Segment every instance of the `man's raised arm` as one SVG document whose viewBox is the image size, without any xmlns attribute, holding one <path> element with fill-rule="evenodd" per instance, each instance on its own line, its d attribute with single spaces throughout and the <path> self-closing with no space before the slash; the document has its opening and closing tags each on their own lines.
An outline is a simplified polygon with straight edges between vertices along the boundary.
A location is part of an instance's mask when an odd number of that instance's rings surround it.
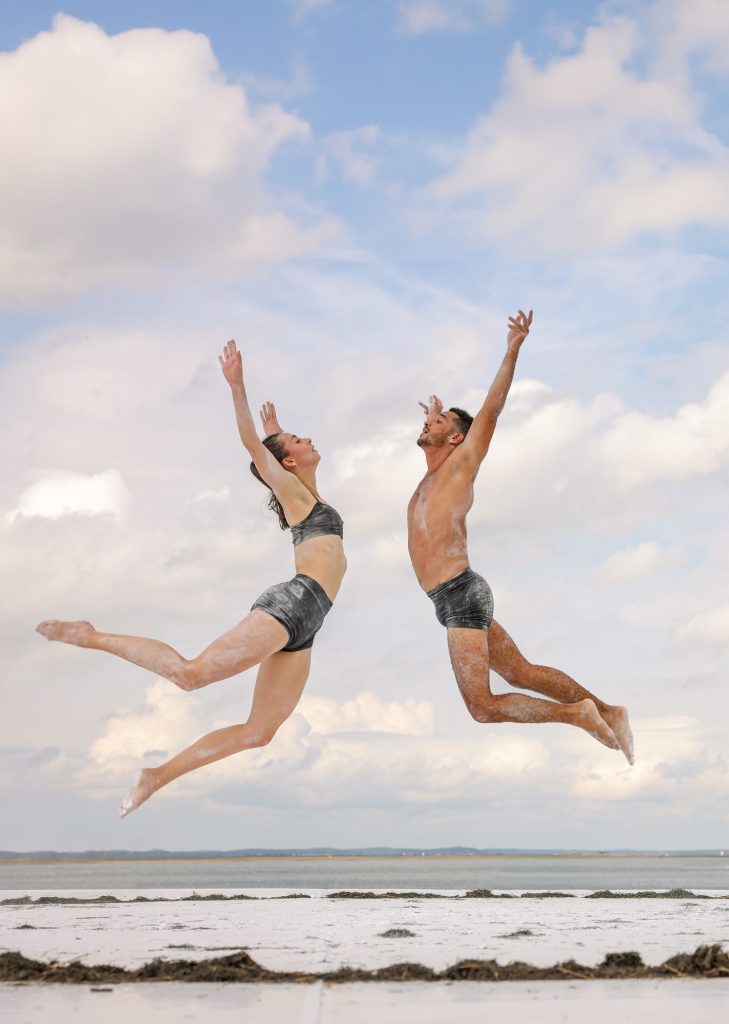
<svg viewBox="0 0 729 1024">
<path fill-rule="evenodd" d="M 516 317 L 509 317 L 509 331 L 507 337 L 507 351 L 492 383 L 483 405 L 476 415 L 465 439 L 460 447 L 461 457 L 469 463 L 475 474 L 488 451 L 498 418 L 505 405 L 506 399 L 512 383 L 517 359 L 521 345 L 528 334 L 532 322 L 533 310 L 529 311 L 528 316 L 520 309 Z"/>
</svg>

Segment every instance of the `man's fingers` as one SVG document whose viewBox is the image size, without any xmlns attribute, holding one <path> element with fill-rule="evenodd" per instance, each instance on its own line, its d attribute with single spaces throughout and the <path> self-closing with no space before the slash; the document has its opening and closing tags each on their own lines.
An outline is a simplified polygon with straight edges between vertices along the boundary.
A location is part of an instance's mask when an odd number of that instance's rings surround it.
<svg viewBox="0 0 729 1024">
<path fill-rule="evenodd" d="M 218 357 L 221 367 L 224 367 L 225 363 L 222 357 L 223 356 L 218 355 Z"/>
</svg>

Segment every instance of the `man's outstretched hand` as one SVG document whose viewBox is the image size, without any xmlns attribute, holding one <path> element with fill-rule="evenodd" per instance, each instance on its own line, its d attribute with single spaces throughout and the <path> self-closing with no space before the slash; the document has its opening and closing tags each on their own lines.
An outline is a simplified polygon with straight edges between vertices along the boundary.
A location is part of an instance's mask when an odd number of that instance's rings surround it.
<svg viewBox="0 0 729 1024">
<path fill-rule="evenodd" d="M 274 403 L 270 402 L 265 402 L 260 412 L 260 416 L 262 424 L 264 438 L 280 433 L 282 429 L 278 421 Z"/>
<path fill-rule="evenodd" d="M 520 309 L 516 317 L 509 317 L 509 329 L 507 337 L 507 348 L 518 352 L 521 345 L 527 336 L 532 322 L 533 314 L 531 309 L 527 315 Z"/>
<path fill-rule="evenodd" d="M 237 350 L 235 340 L 229 340 L 225 346 L 223 356 L 218 356 L 221 367 L 225 378 L 231 387 L 238 385 L 242 385 L 243 379 L 242 360 L 241 353 Z"/>
</svg>

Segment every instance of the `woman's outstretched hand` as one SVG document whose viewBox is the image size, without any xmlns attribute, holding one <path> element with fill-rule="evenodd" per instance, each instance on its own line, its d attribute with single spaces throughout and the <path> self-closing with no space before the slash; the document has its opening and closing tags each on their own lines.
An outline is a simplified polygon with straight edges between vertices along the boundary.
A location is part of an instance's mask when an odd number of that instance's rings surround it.
<svg viewBox="0 0 729 1024">
<path fill-rule="evenodd" d="M 260 416 L 262 424 L 264 439 L 274 434 L 280 433 L 282 429 L 278 421 L 277 415 L 274 403 L 270 402 L 265 402 L 260 412 Z"/>
<path fill-rule="evenodd" d="M 221 367 L 225 378 L 231 387 L 238 385 L 242 385 L 243 379 L 242 360 L 241 353 L 237 350 L 235 341 L 231 340 L 226 343 L 223 356 L 218 356 Z"/>
</svg>

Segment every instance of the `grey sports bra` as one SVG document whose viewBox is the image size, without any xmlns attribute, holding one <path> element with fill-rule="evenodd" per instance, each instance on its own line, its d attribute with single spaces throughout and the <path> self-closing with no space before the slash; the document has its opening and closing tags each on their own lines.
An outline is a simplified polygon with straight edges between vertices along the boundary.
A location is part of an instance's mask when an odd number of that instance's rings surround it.
<svg viewBox="0 0 729 1024">
<path fill-rule="evenodd" d="M 302 521 L 291 527 L 292 538 L 294 547 L 309 538 L 318 536 L 331 535 L 343 536 L 343 520 L 339 513 L 331 506 L 317 500 L 310 512 Z"/>
</svg>

